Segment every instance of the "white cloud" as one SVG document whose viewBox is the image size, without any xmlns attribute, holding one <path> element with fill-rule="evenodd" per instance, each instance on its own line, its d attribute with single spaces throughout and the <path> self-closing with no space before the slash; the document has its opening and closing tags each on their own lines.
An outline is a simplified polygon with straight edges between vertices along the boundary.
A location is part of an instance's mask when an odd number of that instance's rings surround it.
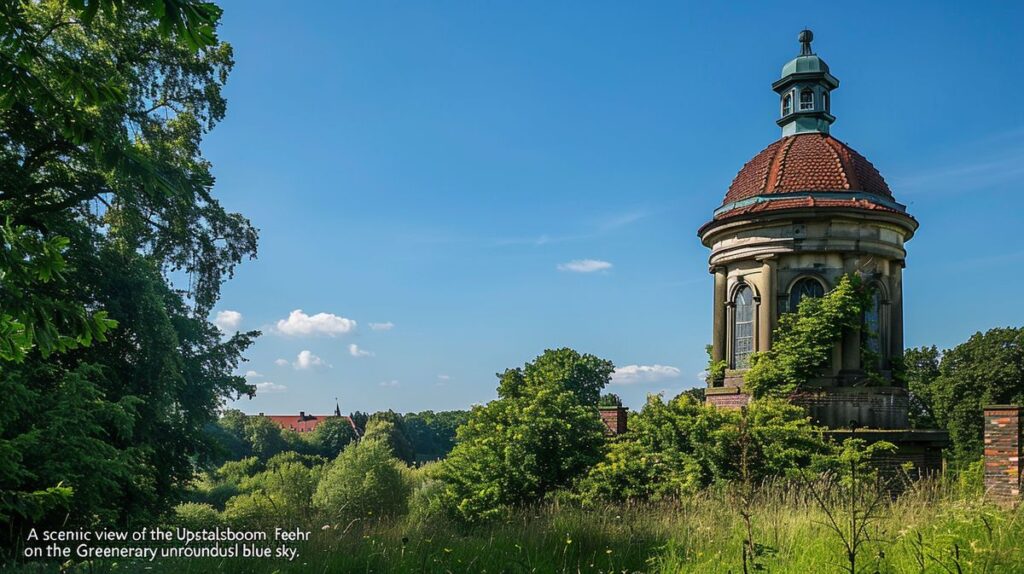
<svg viewBox="0 0 1024 574">
<path fill-rule="evenodd" d="M 360 349 L 355 343 L 349 345 L 348 349 L 350 354 L 354 357 L 358 357 L 373 356 L 373 353 L 364 349 Z"/>
<path fill-rule="evenodd" d="M 580 260 L 575 260 L 560 264 L 556 267 L 560 271 L 564 271 L 580 273 L 590 273 L 600 271 L 605 271 L 612 268 L 613 264 L 607 261 L 590 259 L 584 259 Z"/>
<path fill-rule="evenodd" d="M 281 358 L 274 360 L 275 365 L 280 366 L 287 366 L 289 363 L 289 361 L 285 359 Z"/>
<path fill-rule="evenodd" d="M 384 381 L 380 383 L 379 382 L 379 386 L 384 387 L 395 387 L 399 386 L 399 381 L 395 380 L 390 380 L 392 381 Z"/>
<path fill-rule="evenodd" d="M 375 331 L 391 331 L 394 327 L 394 323 L 389 321 L 388 322 L 374 323 L 369 323 L 370 328 Z"/>
<path fill-rule="evenodd" d="M 341 334 L 346 334 L 354 330 L 358 324 L 354 320 L 329 313 L 318 313 L 314 315 L 307 315 L 299 308 L 290 313 L 287 319 L 279 320 L 276 325 L 276 331 L 281 334 L 290 336 L 321 335 L 335 336 Z"/>
<path fill-rule="evenodd" d="M 250 370 L 245 373 L 245 378 L 262 378 L 263 376 L 262 374 L 258 372 L 253 370 Z"/>
<path fill-rule="evenodd" d="M 440 374 L 436 377 L 440 380 L 445 381 L 450 380 L 451 377 L 449 375 L 445 374 Z"/>
<path fill-rule="evenodd" d="M 305 370 L 321 368 L 330 368 L 331 366 L 318 356 L 307 350 L 303 350 L 298 355 L 296 360 L 293 364 L 294 369 Z"/>
<path fill-rule="evenodd" d="M 636 364 L 622 367 L 616 369 L 612 376 L 612 384 L 625 385 L 629 385 L 643 383 L 652 383 L 677 378 L 681 375 L 680 369 L 676 367 L 659 365 L 634 365 Z"/>
<path fill-rule="evenodd" d="M 270 394 L 283 392 L 287 390 L 287 386 L 267 381 L 267 382 L 258 383 L 255 385 L 257 394 Z"/>
<path fill-rule="evenodd" d="M 243 318 L 241 313 L 233 310 L 224 310 L 218 312 L 213 322 L 221 331 L 226 333 L 237 330 Z"/>
</svg>

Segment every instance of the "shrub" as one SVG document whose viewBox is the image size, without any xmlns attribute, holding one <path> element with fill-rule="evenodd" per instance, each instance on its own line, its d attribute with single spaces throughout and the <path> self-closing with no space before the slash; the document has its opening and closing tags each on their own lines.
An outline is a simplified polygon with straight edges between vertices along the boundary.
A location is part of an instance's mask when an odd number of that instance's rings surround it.
<svg viewBox="0 0 1024 574">
<path fill-rule="evenodd" d="M 442 481 L 434 479 L 427 479 L 412 491 L 409 501 L 409 521 L 414 524 L 431 524 L 446 517 L 446 511 L 444 498 L 445 490 L 445 485 Z"/>
<path fill-rule="evenodd" d="M 345 521 L 373 516 L 390 516 L 402 513 L 406 510 L 410 487 L 402 474 L 402 464 L 391 454 L 389 446 L 381 441 L 361 441 L 349 445 L 325 470 L 313 497 L 313 505 L 329 520 Z"/>
<path fill-rule="evenodd" d="M 227 523 L 235 527 L 245 529 L 260 529 L 281 525 L 276 521 L 277 513 L 272 501 L 262 492 L 253 492 L 239 495 L 232 498 L 227 502 L 222 516 Z"/>
<path fill-rule="evenodd" d="M 592 468 L 577 488 L 584 503 L 602 500 L 654 500 L 681 496 L 717 481 L 731 480 L 740 477 L 738 454 L 742 441 L 746 442 L 748 478 L 755 481 L 786 474 L 811 462 L 813 454 L 828 451 L 823 438 L 809 422 L 803 410 L 780 400 L 764 399 L 755 401 L 744 411 L 721 409 L 704 405 L 687 395 L 682 394 L 666 403 L 657 395 L 649 396 L 646 406 L 632 418 L 631 431 L 612 444 L 606 457 Z"/>
<path fill-rule="evenodd" d="M 222 518 L 215 508 L 209 504 L 201 503 L 183 503 L 173 507 L 173 521 L 174 525 L 183 527 L 192 530 L 205 530 L 214 528 L 223 524 Z"/>
</svg>

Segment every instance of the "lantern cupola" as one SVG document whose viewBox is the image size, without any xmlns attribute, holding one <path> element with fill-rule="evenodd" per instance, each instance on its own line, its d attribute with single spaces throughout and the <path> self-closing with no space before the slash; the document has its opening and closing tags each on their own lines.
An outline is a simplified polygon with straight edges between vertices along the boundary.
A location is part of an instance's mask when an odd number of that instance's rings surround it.
<svg viewBox="0 0 1024 574">
<path fill-rule="evenodd" d="M 830 92 L 839 86 L 839 80 L 830 73 L 827 64 L 812 51 L 813 32 L 805 28 L 797 37 L 802 46 L 800 55 L 786 63 L 782 70 L 781 78 L 772 84 L 772 88 L 780 95 L 780 116 L 777 122 L 785 136 L 811 132 L 828 134 L 830 125 L 836 120 L 830 112 Z"/>
</svg>

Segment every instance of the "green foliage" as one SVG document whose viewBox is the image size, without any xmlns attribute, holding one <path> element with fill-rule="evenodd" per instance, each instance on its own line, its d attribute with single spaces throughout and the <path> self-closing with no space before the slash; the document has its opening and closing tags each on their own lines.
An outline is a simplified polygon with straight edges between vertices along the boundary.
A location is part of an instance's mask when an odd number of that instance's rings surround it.
<svg viewBox="0 0 1024 574">
<path fill-rule="evenodd" d="M 579 403 L 585 405 L 596 405 L 601 391 L 607 384 L 615 366 L 610 362 L 589 354 L 580 354 L 568 347 L 554 350 L 548 350 L 522 368 L 510 369 L 499 375 L 498 395 L 502 398 L 512 398 L 521 396 L 530 389 L 549 383 L 554 383 L 575 394 Z"/>
<path fill-rule="evenodd" d="M 728 361 L 723 359 L 715 361 L 712 354 L 713 350 L 712 344 L 705 347 L 708 358 L 708 363 L 706 369 L 706 375 L 705 379 L 708 386 L 712 386 L 724 380 L 725 374 L 728 367 Z"/>
<path fill-rule="evenodd" d="M 210 504 L 189 502 L 176 505 L 173 509 L 173 516 L 172 521 L 174 525 L 193 530 L 202 530 L 213 529 L 224 524 L 219 512 Z"/>
<path fill-rule="evenodd" d="M 738 456 L 741 441 L 745 439 L 750 479 L 756 482 L 772 477 L 783 476 L 810 462 L 813 455 L 827 450 L 820 433 L 810 425 L 803 410 L 776 399 L 756 399 L 745 411 L 721 409 L 704 405 L 686 395 L 680 395 L 666 403 L 657 395 L 650 395 L 644 408 L 631 417 L 630 431 L 611 446 L 605 459 L 593 467 L 579 486 L 580 497 L 586 502 L 593 503 L 602 500 L 654 500 L 679 497 L 692 493 L 717 481 L 736 480 L 741 473 Z M 746 435 L 741 437 L 741 423 L 746 425 Z"/>
<path fill-rule="evenodd" d="M 601 395 L 598 402 L 598 407 L 622 407 L 622 401 L 620 397 L 616 394 L 612 393 L 607 393 Z"/>
<path fill-rule="evenodd" d="M 287 445 L 281 427 L 267 417 L 261 416 L 248 416 L 243 427 L 244 437 L 253 455 L 263 460 L 267 459 L 285 450 Z"/>
<path fill-rule="evenodd" d="M 400 416 L 391 411 L 373 414 L 368 421 L 361 441 L 370 442 L 382 442 L 396 458 L 408 464 L 414 462 L 414 452 L 403 430 L 404 426 Z"/>
<path fill-rule="evenodd" d="M 415 458 L 417 462 L 436 460 L 443 458 L 455 447 L 456 429 L 468 420 L 469 412 L 460 410 L 454 411 L 426 411 L 415 413 L 405 413 L 402 417 L 406 436 L 415 454 Z"/>
<path fill-rule="evenodd" d="M 362 441 L 351 444 L 326 468 L 312 498 L 313 505 L 330 521 L 342 524 L 352 520 L 400 514 L 405 511 L 410 488 L 402 473 L 403 464 L 395 458 L 384 441 Z"/>
<path fill-rule="evenodd" d="M 933 384 L 940 374 L 940 353 L 934 345 L 930 347 L 911 348 L 906 350 L 902 359 L 904 376 L 910 396 L 909 416 L 911 424 L 914 428 L 935 428 L 936 424 L 934 388 Z"/>
<path fill-rule="evenodd" d="M 341 417 L 332 417 L 320 422 L 312 432 L 306 437 L 315 453 L 332 460 L 338 456 L 346 446 L 357 438 L 352 425 L 345 419 Z"/>
<path fill-rule="evenodd" d="M 918 397 L 929 402 L 936 424 L 949 431 L 954 458 L 957 463 L 966 463 L 981 456 L 983 448 L 983 406 L 991 404 L 1024 404 L 1024 328 L 996 328 L 983 333 L 976 333 L 967 341 L 943 353 L 939 367 L 939 374 L 929 384 L 926 377 L 922 377 L 921 384 L 915 385 Z"/>
<path fill-rule="evenodd" d="M 537 501 L 558 489 L 568 487 L 602 456 L 604 427 L 595 408 L 600 390 L 608 382 L 613 368 L 610 362 L 567 349 L 548 351 L 522 369 L 511 369 L 499 376 L 499 399 L 473 409 L 467 423 L 458 429 L 458 444 L 442 464 L 440 474 L 446 485 L 446 503 L 458 518 L 471 522 L 495 516 L 505 507 Z"/>
<path fill-rule="evenodd" d="M 244 217 L 226 211 L 213 196 L 211 166 L 201 155 L 201 138 L 223 118 L 226 104 L 220 91 L 233 64 L 230 47 L 212 38 L 220 9 L 188 0 L 65 2 L 5 2 L 0 11 L 0 171 L 0 213 L 4 214 L 0 272 L 4 310 L 0 317 L 0 480 L 7 500 L 26 500 L 55 488 L 74 490 L 66 509 L 51 504 L 52 513 L 42 518 L 65 528 L 135 522 L 155 518 L 193 478 L 194 465 L 213 456 L 204 429 L 225 399 L 253 392 L 243 378 L 232 374 L 257 333 L 241 333 L 227 339 L 206 319 L 236 265 L 256 252 L 256 232 Z M 8 540 L 16 540 L 28 517 L 11 507 Z M 189 291 L 176 288 L 167 277 L 188 277 Z M 205 48 L 190 47 L 187 33 Z"/>
<path fill-rule="evenodd" d="M 835 289 L 820 298 L 806 297 L 801 300 L 798 311 L 781 315 L 770 350 L 752 355 L 750 368 L 744 375 L 744 388 L 756 398 L 767 396 L 786 397 L 820 374 L 829 363 L 835 343 L 841 339 L 844 330 L 860 328 L 864 311 L 870 304 L 870 292 L 856 275 L 848 275 L 841 278 Z"/>
</svg>

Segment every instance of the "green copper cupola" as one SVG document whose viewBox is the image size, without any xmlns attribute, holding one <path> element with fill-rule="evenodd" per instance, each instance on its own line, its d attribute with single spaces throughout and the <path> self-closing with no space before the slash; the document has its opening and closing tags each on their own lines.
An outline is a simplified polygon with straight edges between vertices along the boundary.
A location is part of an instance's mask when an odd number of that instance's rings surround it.
<svg viewBox="0 0 1024 574">
<path fill-rule="evenodd" d="M 806 29 L 800 32 L 798 39 L 801 44 L 801 54 L 783 66 L 781 78 L 772 84 L 772 88 L 780 95 L 780 117 L 777 121 L 785 136 L 809 132 L 828 133 L 830 125 L 836 120 L 830 112 L 830 92 L 839 86 L 839 80 L 830 74 L 827 64 L 811 50 L 813 35 L 811 30 Z"/>
</svg>

